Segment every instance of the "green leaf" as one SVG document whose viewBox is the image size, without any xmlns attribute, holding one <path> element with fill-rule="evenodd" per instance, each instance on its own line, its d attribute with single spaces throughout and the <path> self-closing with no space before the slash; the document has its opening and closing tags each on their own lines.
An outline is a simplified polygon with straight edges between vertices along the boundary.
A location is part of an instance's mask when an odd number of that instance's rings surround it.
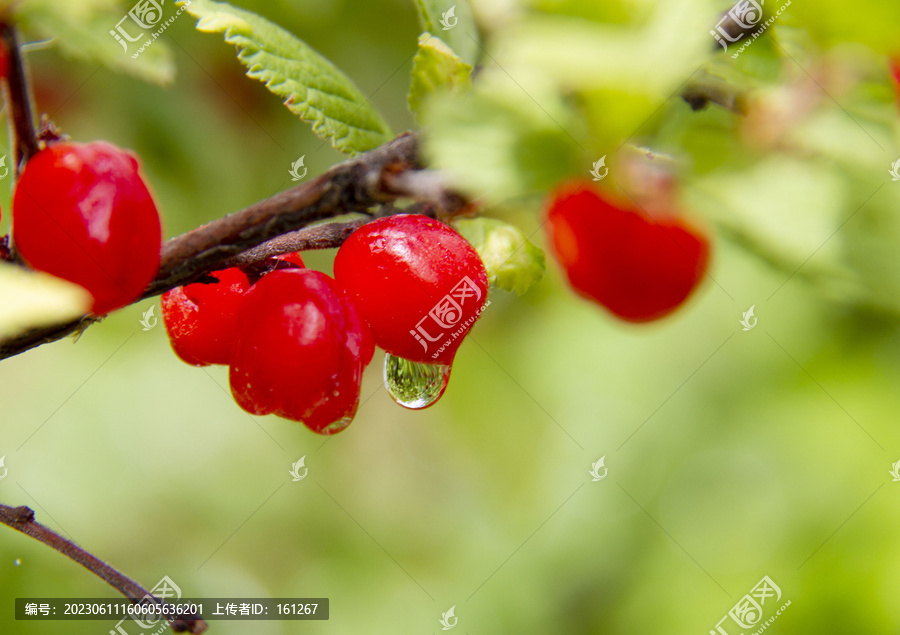
<svg viewBox="0 0 900 635">
<path fill-rule="evenodd" d="M 491 285 L 522 295 L 536 282 L 542 278 L 545 270 L 545 257 L 543 252 L 526 238 L 518 228 L 498 220 L 484 217 L 472 219 L 461 219 L 453 222 L 453 227 L 470 242 L 479 254 L 486 268 Z"/>
<path fill-rule="evenodd" d="M 60 3 L 56 0 L 30 0 L 15 5 L 15 19 L 17 23 L 40 38 L 53 39 L 63 54 L 72 58 L 88 60 L 101 63 L 116 71 L 135 76 L 143 80 L 163 85 L 170 83 L 174 79 L 175 68 L 171 50 L 163 39 L 152 39 L 152 33 L 162 27 L 145 30 L 137 42 L 127 42 L 127 52 L 110 33 L 127 14 L 127 10 L 111 0 L 96 0 Z M 141 32 L 129 18 L 122 25 L 136 38 Z M 175 9 L 165 7 L 159 25 L 174 16 Z M 150 45 L 138 54 L 140 47 L 149 41 Z"/>
<path fill-rule="evenodd" d="M 226 3 L 209 0 L 193 0 L 185 7 L 189 13 L 198 18 L 197 30 L 209 33 L 224 32 L 225 41 L 238 47 L 238 58 L 248 69 L 247 75 L 264 83 L 271 92 L 285 99 L 285 106 L 306 121 L 312 123 L 313 130 L 320 138 L 327 139 L 339 150 L 353 154 L 373 149 L 389 140 L 393 136 L 386 123 L 350 79 L 331 63 L 294 35 L 254 13 L 233 7 Z"/>
<path fill-rule="evenodd" d="M 474 64 L 477 60 L 480 47 L 480 38 L 468 0 L 416 0 L 423 26 L 423 31 L 438 34 L 461 59 L 470 64 Z"/>
<path fill-rule="evenodd" d="M 424 97 L 438 89 L 447 89 L 452 92 L 467 90 L 471 85 L 470 75 L 472 67 L 460 58 L 438 37 L 426 32 L 419 36 L 418 49 L 413 61 L 412 78 L 409 96 L 409 104 L 412 111 L 417 114 Z"/>
<path fill-rule="evenodd" d="M 88 292 L 79 286 L 43 273 L 29 271 L 13 265 L 3 264 L 0 267 L 0 339 L 10 337 L 36 327 L 62 322 L 77 318 L 89 311 L 92 300 Z"/>
</svg>

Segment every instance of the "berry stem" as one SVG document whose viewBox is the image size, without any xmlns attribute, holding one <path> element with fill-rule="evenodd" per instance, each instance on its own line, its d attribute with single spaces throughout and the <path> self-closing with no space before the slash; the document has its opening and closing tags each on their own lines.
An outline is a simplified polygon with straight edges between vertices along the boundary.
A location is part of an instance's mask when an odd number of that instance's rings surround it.
<svg viewBox="0 0 900 635">
<path fill-rule="evenodd" d="M 34 511 L 25 506 L 13 507 L 0 503 L 0 523 L 24 534 L 54 549 L 87 569 L 114 588 L 124 596 L 136 603 L 140 603 L 148 596 L 153 597 L 149 591 L 95 556 L 43 525 L 34 520 Z M 204 633 L 209 625 L 202 619 L 178 619 L 171 620 L 170 626 L 174 632 Z M 165 604 L 165 600 L 154 599 L 158 604 Z"/>
</svg>

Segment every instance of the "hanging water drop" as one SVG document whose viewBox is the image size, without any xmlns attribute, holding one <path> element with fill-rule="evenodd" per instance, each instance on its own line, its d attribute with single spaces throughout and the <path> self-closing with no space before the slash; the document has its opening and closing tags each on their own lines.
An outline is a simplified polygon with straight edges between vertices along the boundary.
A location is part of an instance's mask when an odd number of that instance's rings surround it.
<svg viewBox="0 0 900 635">
<path fill-rule="evenodd" d="M 386 353 L 384 364 L 384 382 L 387 390 L 396 403 L 410 409 L 423 409 L 433 404 L 441 397 L 445 390 L 450 376 L 451 366 L 443 364 L 431 364 L 415 362 Z"/>
</svg>

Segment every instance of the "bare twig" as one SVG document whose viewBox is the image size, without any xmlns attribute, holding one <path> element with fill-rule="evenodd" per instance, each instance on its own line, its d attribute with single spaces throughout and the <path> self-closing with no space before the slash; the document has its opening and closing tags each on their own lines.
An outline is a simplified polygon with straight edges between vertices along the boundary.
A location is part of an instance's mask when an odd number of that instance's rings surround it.
<svg viewBox="0 0 900 635">
<path fill-rule="evenodd" d="M 34 511 L 25 506 L 13 507 L 0 504 L 0 523 L 33 538 L 50 547 L 86 568 L 118 591 L 124 596 L 136 603 L 144 601 L 148 597 L 160 604 L 165 604 L 164 600 L 156 598 L 146 589 L 98 558 L 34 520 Z M 208 627 L 207 623 L 196 615 L 186 619 L 182 616 L 169 622 L 173 632 L 203 633 Z"/>
<path fill-rule="evenodd" d="M 15 141 L 14 150 L 13 168 L 17 177 L 30 157 L 37 153 L 39 149 L 38 135 L 35 125 L 33 102 L 25 63 L 19 43 L 16 29 L 8 23 L 0 22 L 0 43 L 8 58 L 9 69 L 6 79 L 8 89 L 5 93 L 6 109 L 11 115 L 12 137 Z"/>
</svg>

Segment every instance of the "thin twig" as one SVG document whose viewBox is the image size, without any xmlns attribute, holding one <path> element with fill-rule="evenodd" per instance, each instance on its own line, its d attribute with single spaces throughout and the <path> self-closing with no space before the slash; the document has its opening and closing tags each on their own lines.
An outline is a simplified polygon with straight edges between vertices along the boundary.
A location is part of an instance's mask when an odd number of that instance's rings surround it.
<svg viewBox="0 0 900 635">
<path fill-rule="evenodd" d="M 18 40 L 18 33 L 12 25 L 0 21 L 0 42 L 7 56 L 9 66 L 6 81 L 8 89 L 5 93 L 6 109 L 11 115 L 11 138 L 15 140 L 13 151 L 13 168 L 17 179 L 28 159 L 39 151 L 38 135 L 35 123 L 33 102 L 28 74 L 23 55 Z"/>
<path fill-rule="evenodd" d="M 155 597 L 142 586 L 75 544 L 59 535 L 49 528 L 35 521 L 33 510 L 25 506 L 15 507 L 0 504 L 0 523 L 33 538 L 50 547 L 86 568 L 133 602 L 152 601 L 165 605 L 165 601 Z M 197 616 L 186 619 L 182 617 L 171 620 L 170 626 L 174 632 L 202 633 L 207 630 L 208 624 Z"/>
</svg>

